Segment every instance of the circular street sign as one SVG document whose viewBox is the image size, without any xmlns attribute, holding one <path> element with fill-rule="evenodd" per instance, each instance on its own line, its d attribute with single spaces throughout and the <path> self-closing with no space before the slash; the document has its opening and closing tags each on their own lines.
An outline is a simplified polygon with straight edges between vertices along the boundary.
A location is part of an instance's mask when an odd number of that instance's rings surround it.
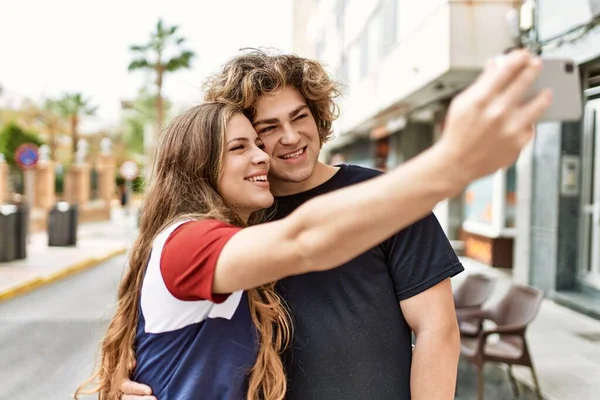
<svg viewBox="0 0 600 400">
<path fill-rule="evenodd" d="M 123 178 L 127 180 L 131 180 L 135 179 L 138 175 L 139 171 L 138 165 L 134 161 L 128 160 L 123 163 L 120 168 L 120 173 Z"/>
<path fill-rule="evenodd" d="M 31 143 L 24 143 L 17 148 L 15 152 L 15 162 L 23 168 L 31 167 L 37 163 L 39 157 L 38 148 L 35 144 Z"/>
</svg>

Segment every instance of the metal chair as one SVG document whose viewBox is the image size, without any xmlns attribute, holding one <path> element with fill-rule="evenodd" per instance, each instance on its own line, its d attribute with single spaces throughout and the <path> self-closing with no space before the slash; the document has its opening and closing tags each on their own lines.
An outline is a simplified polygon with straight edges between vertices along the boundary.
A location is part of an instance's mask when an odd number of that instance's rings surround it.
<svg viewBox="0 0 600 400">
<path fill-rule="evenodd" d="M 484 386 L 483 368 L 486 362 L 494 362 L 508 364 L 508 374 L 515 396 L 520 395 L 517 383 L 512 373 L 512 364 L 530 367 L 538 399 L 542 399 L 538 380 L 525 336 L 527 327 L 536 317 L 543 299 L 543 292 L 534 288 L 514 284 L 498 304 L 487 309 L 465 312 L 462 317 L 467 321 L 476 320 L 480 322 L 471 326 L 477 328 L 476 332 L 461 332 L 461 354 L 477 367 L 478 391 L 478 400 L 483 400 Z M 486 320 L 494 322 L 496 327 L 492 329 L 483 328 L 483 322 Z M 489 342 L 488 337 L 494 334 L 498 334 L 500 339 L 496 342 Z"/>
</svg>

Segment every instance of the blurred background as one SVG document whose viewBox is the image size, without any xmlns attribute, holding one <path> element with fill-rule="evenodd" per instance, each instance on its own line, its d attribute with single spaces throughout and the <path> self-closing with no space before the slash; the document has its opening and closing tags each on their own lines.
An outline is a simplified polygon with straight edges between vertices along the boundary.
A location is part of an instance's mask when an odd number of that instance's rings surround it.
<svg viewBox="0 0 600 400">
<path fill-rule="evenodd" d="M 568 57 L 575 61 L 585 108 L 581 122 L 538 124 L 538 134 L 514 165 L 473 183 L 458 197 L 439 203 L 435 212 L 467 271 L 455 278 L 456 302 L 464 340 L 456 399 L 477 399 L 478 370 L 483 371 L 486 399 L 537 398 L 591 400 L 600 397 L 600 231 L 600 0 L 243 0 L 154 2 L 141 0 L 92 2 L 69 0 L 0 0 L 0 281 L 0 399 L 65 399 L 91 370 L 94 352 L 110 316 L 127 251 L 135 237 L 144 184 L 159 129 L 179 112 L 202 100 L 201 81 L 244 47 L 269 47 L 321 61 L 345 86 L 339 102 L 341 116 L 334 125 L 335 139 L 323 147 L 322 161 L 333 164 L 350 163 L 387 171 L 420 153 L 439 139 L 450 100 L 477 77 L 487 59 L 517 47 L 525 47 L 545 57 Z M 505 310 L 506 318 L 495 325 L 521 323 L 525 340 L 492 335 L 488 350 L 497 357 L 480 369 L 472 346 L 481 326 L 462 315 L 461 309 L 495 309 Z"/>
</svg>

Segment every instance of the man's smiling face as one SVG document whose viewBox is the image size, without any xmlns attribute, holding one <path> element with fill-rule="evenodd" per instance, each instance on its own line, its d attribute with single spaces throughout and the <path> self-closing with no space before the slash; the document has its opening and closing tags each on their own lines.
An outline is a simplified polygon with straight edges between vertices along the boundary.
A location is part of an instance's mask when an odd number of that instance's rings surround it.
<svg viewBox="0 0 600 400">
<path fill-rule="evenodd" d="M 302 94 L 295 88 L 289 86 L 273 95 L 264 95 L 256 103 L 256 111 L 253 124 L 265 147 L 265 151 L 271 156 L 271 166 L 269 176 L 273 191 L 277 195 L 278 187 L 305 182 L 311 177 L 317 163 L 321 145 L 316 122 Z"/>
</svg>

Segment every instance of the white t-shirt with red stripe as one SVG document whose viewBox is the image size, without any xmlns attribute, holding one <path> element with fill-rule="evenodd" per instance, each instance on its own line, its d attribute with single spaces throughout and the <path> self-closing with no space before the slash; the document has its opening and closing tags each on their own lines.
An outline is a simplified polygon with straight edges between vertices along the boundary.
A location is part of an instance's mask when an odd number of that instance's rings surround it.
<svg viewBox="0 0 600 400">
<path fill-rule="evenodd" d="M 217 260 L 225 244 L 240 228 L 215 220 L 192 220 L 175 223 L 159 234 L 154 241 L 141 291 L 140 310 L 136 338 L 136 353 L 137 365 L 133 380 L 151 386 L 154 395 L 161 399 L 209 399 L 238 400 L 246 397 L 248 373 L 256 361 L 258 346 L 258 336 L 250 315 L 247 293 L 241 291 L 226 295 L 212 294 L 212 286 Z"/>
</svg>

